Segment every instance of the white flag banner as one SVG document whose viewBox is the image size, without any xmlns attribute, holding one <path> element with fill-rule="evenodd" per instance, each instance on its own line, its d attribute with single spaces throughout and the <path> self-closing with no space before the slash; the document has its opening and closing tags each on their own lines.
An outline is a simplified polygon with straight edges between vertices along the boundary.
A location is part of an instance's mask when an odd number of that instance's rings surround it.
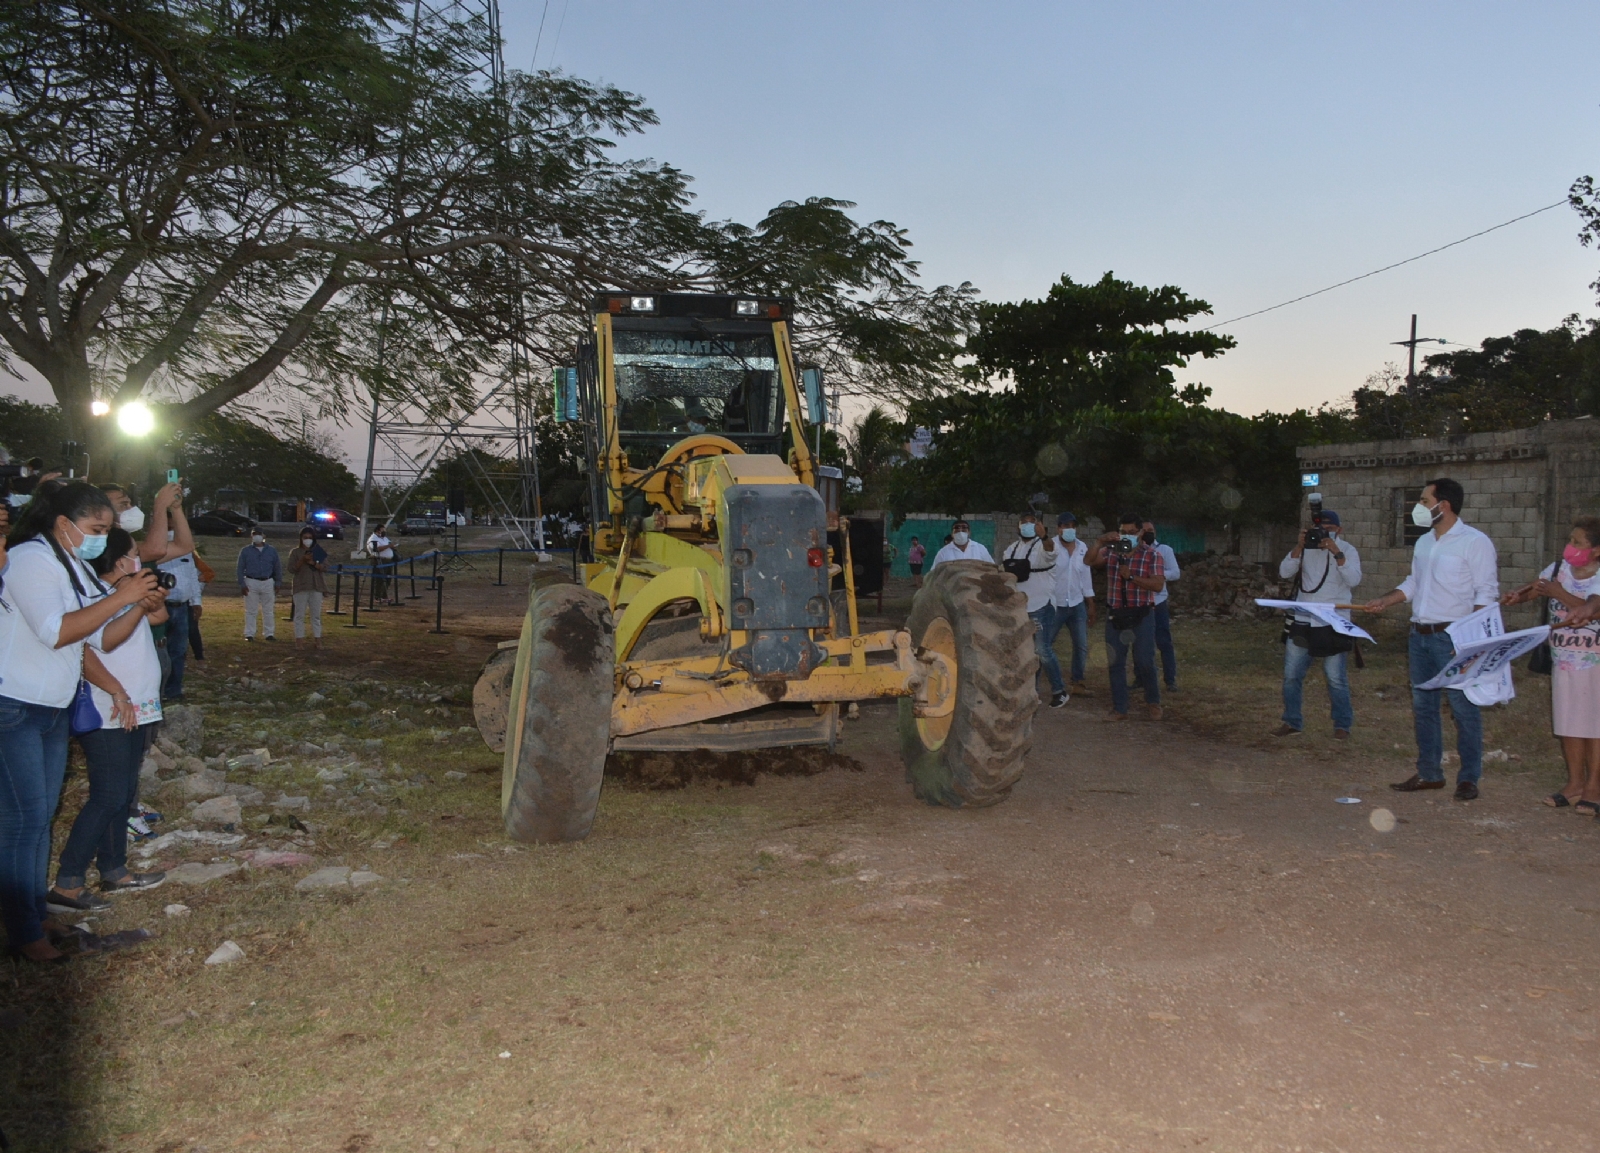
<svg viewBox="0 0 1600 1153">
<path fill-rule="evenodd" d="M 1342 616 L 1333 604 L 1317 602 L 1304 602 L 1270 599 L 1256 599 L 1255 604 L 1266 608 L 1302 612 L 1312 616 L 1322 623 L 1333 627 L 1339 634 L 1377 644 L 1370 634 Z"/>
<path fill-rule="evenodd" d="M 1506 632 L 1499 604 L 1491 604 L 1450 624 L 1447 630 L 1458 654 L 1467 645 L 1504 636 Z M 1458 686 L 1473 704 L 1485 706 L 1509 702 L 1516 696 L 1510 663 L 1506 662 L 1490 672 L 1483 670 L 1464 685 Z"/>
<path fill-rule="evenodd" d="M 1451 661 L 1438 675 L 1415 687 L 1425 691 L 1441 689 L 1465 689 L 1474 683 L 1492 686 L 1497 683 L 1502 671 L 1509 671 L 1509 663 L 1547 641 L 1551 627 L 1542 625 L 1460 645 Z"/>
</svg>

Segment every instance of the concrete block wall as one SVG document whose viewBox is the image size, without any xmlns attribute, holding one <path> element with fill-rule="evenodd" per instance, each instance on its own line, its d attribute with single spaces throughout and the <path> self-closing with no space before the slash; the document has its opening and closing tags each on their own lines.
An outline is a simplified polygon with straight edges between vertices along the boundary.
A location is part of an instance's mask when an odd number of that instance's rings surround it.
<svg viewBox="0 0 1600 1153">
<path fill-rule="evenodd" d="M 1411 548 L 1403 545 L 1403 527 L 1417 492 L 1432 478 L 1448 474 L 1462 483 L 1467 496 L 1462 518 L 1488 535 L 1496 545 L 1503 591 L 1523 584 L 1559 554 L 1573 515 L 1600 512 L 1600 422 L 1583 419 L 1546 423 L 1532 428 L 1464 436 L 1302 447 L 1298 451 L 1302 472 L 1319 472 L 1324 507 L 1340 513 L 1344 535 L 1361 553 L 1365 576 L 1360 592 L 1374 597 L 1397 586 L 1410 570 Z M 1508 612 L 1508 624 L 1531 623 L 1533 609 Z M 1309 506 L 1303 505 L 1303 518 L 1309 523 Z"/>
</svg>

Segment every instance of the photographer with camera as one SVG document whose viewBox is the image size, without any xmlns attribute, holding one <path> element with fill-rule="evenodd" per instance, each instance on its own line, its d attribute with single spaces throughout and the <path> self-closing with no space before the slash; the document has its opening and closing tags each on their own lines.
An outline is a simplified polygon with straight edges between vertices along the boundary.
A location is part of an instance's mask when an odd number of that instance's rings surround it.
<svg viewBox="0 0 1600 1153">
<path fill-rule="evenodd" d="M 174 479 L 158 492 L 149 532 L 140 553 L 147 560 L 151 537 L 168 542 L 158 568 L 174 579 L 172 584 L 162 584 L 166 590 L 167 625 L 157 642 L 164 649 L 166 666 L 162 694 L 165 699 L 179 701 L 183 699 L 192 611 L 200 602 L 202 590 L 195 542 L 183 508 L 181 483 Z"/>
<path fill-rule="evenodd" d="M 1280 737 L 1299 735 L 1303 729 L 1303 684 L 1313 660 L 1321 660 L 1329 697 L 1335 740 L 1347 740 L 1354 720 L 1347 671 L 1347 653 L 1354 648 L 1354 641 L 1306 613 L 1292 613 L 1287 621 L 1281 638 L 1285 651 L 1282 695 L 1284 703 L 1282 723 L 1273 735 Z M 1296 545 L 1280 563 L 1280 579 L 1295 579 L 1294 601 L 1335 604 L 1351 603 L 1353 591 L 1363 579 L 1359 555 L 1353 546 L 1342 540 L 1339 514 L 1322 508 L 1320 495 L 1311 496 L 1312 526 L 1301 530 Z M 1348 620 L 1348 610 L 1341 613 Z"/>
<path fill-rule="evenodd" d="M 10 536 L 10 550 L 0 586 L 0 912 L 12 950 L 35 962 L 58 961 L 64 956 L 46 936 L 66 934 L 66 927 L 49 920 L 46 902 L 50 852 L 50 821 L 58 805 L 67 759 L 70 708 L 79 692 L 85 643 L 123 610 L 158 596 L 154 572 L 138 572 L 113 590 L 105 590 L 87 563 L 103 553 L 115 515 L 108 497 L 90 484 L 41 482 Z"/>
<path fill-rule="evenodd" d="M 1099 536 L 1086 561 L 1092 567 L 1106 567 L 1107 583 L 1105 640 L 1110 658 L 1109 676 L 1112 699 L 1111 720 L 1127 720 L 1130 694 L 1127 679 L 1127 660 L 1130 647 L 1145 695 L 1147 715 L 1153 720 L 1161 720 L 1160 685 L 1155 666 L 1155 596 L 1165 588 L 1164 564 L 1159 552 L 1141 539 L 1142 517 L 1126 513 L 1118 518 L 1118 531 Z"/>
<path fill-rule="evenodd" d="M 84 672 L 101 725 L 76 734 L 85 755 L 90 794 L 73 823 L 59 859 L 56 883 L 48 895 L 49 903 L 76 911 L 92 911 L 109 906 L 105 897 L 88 891 L 86 871 L 92 859 L 98 867 L 101 894 L 151 888 L 164 880 L 164 873 L 131 873 L 127 868 L 128 815 L 136 804 L 142 760 L 161 715 L 162 671 L 151 627 L 168 619 L 162 588 L 120 614 L 89 641 L 84 653 Z M 143 570 L 139 547 L 125 528 L 111 528 L 105 551 L 89 562 L 96 575 L 114 590 Z M 174 579 L 164 572 L 156 579 L 164 584 Z"/>
<path fill-rule="evenodd" d="M 1034 638 L 1041 671 L 1047 676 L 1051 689 L 1050 708 L 1061 708 L 1069 699 L 1051 642 L 1054 638 L 1052 596 L 1054 585 L 1052 574 L 1057 562 L 1057 550 L 1054 538 L 1040 532 L 1039 518 L 1030 510 L 1019 517 L 1019 538 L 1004 550 L 1000 567 L 1015 578 L 1018 590 L 1026 595 L 1028 615 L 1035 625 Z"/>
</svg>

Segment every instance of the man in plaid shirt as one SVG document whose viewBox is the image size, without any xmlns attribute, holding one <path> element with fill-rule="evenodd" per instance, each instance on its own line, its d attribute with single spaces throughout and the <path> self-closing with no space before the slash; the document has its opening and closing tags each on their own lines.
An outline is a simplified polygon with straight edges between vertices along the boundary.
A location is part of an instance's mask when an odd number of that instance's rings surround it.
<svg viewBox="0 0 1600 1153">
<path fill-rule="evenodd" d="M 1132 647 L 1135 666 L 1144 687 L 1147 712 L 1151 720 L 1161 720 L 1160 688 L 1155 665 L 1155 600 L 1165 586 L 1164 561 L 1154 546 L 1154 533 L 1141 537 L 1142 518 L 1134 513 L 1119 516 L 1119 530 L 1100 536 L 1086 559 L 1089 566 L 1107 568 L 1107 582 L 1105 639 L 1111 659 L 1110 678 L 1112 701 L 1111 720 L 1126 721 L 1130 702 L 1126 674 L 1127 654 Z M 1119 545 L 1116 552 L 1107 546 Z"/>
</svg>

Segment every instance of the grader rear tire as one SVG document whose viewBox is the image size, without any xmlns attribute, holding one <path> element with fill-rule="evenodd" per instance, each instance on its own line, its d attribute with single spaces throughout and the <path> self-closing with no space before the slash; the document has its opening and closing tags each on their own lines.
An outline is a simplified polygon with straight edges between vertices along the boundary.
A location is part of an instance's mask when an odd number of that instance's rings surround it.
<svg viewBox="0 0 1600 1153">
<path fill-rule="evenodd" d="M 502 781 L 502 814 L 506 831 L 514 840 L 531 843 L 555 843 L 583 840 L 592 828 L 600 794 L 609 735 L 614 676 L 614 626 L 606 598 L 586 588 L 555 584 L 534 593 L 524 622 L 513 681 Z"/>
<path fill-rule="evenodd" d="M 494 752 L 504 753 L 512 689 L 519 642 L 502 646 L 485 662 L 475 683 L 472 696 L 475 723 L 486 745 Z M 536 594 L 539 590 L 556 585 L 575 585 L 574 581 L 565 571 L 550 564 L 530 566 L 530 592 Z"/>
<path fill-rule="evenodd" d="M 941 564 L 930 573 L 915 598 L 907 627 L 915 647 L 934 649 L 955 660 L 957 668 L 955 708 L 947 718 L 916 718 L 911 700 L 900 700 L 900 731 L 902 754 L 915 795 L 930 803 L 954 807 L 982 807 L 1002 801 L 1020 777 L 1031 742 L 1031 722 L 1038 703 L 1035 682 L 1038 660 L 1033 641 L 1034 626 L 1026 611 L 1026 596 L 1016 590 L 1014 579 L 984 562 L 960 561 Z"/>
</svg>

